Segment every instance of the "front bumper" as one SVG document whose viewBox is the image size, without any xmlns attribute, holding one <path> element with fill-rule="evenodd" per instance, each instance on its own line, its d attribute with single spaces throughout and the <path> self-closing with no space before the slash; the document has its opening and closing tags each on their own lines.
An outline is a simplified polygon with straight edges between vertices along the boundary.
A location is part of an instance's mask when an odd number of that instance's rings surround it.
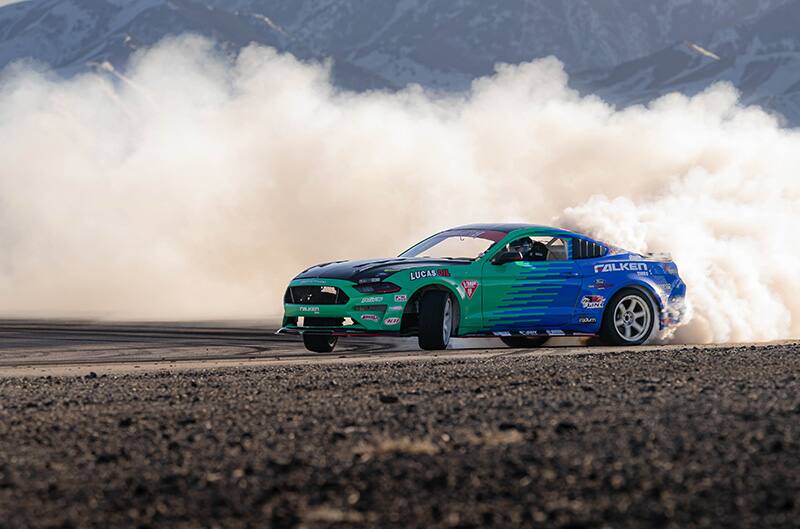
<svg viewBox="0 0 800 529">
<path fill-rule="evenodd" d="M 355 289 L 356 284 L 345 280 L 325 279 L 302 279 L 292 281 L 288 287 L 336 287 L 346 294 L 349 299 L 346 303 L 334 304 L 318 304 L 284 303 L 283 327 L 277 332 L 284 334 L 302 334 L 306 332 L 317 334 L 358 335 L 400 335 L 402 319 L 408 302 L 408 294 L 402 291 L 388 294 L 364 294 Z"/>
</svg>

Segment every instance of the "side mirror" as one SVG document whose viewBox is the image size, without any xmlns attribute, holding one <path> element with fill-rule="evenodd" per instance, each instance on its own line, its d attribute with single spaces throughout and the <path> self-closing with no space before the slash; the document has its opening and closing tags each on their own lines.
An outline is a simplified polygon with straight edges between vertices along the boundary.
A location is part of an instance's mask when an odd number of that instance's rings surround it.
<svg viewBox="0 0 800 529">
<path fill-rule="evenodd" d="M 522 261 L 523 257 L 521 253 L 517 251 L 504 251 L 499 253 L 491 260 L 492 264 L 497 265 L 502 265 L 511 262 L 515 262 Z"/>
</svg>

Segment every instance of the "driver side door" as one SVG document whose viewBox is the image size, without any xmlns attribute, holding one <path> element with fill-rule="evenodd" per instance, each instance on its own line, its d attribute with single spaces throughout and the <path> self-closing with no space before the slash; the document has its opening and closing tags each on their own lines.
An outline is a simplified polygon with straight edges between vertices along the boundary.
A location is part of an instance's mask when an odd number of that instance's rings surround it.
<svg viewBox="0 0 800 529">
<path fill-rule="evenodd" d="M 494 264 L 491 259 L 484 264 L 482 272 L 484 289 L 483 294 L 483 309 L 484 327 L 495 331 L 510 330 L 536 330 L 559 329 L 572 322 L 577 297 L 581 287 L 580 272 L 575 262 L 569 258 L 569 239 L 555 236 L 529 237 L 535 242 L 547 241 L 550 245 L 544 261 L 540 256 L 525 255 L 522 261 Z M 501 252 L 513 245 L 515 241 L 496 252 Z"/>
</svg>

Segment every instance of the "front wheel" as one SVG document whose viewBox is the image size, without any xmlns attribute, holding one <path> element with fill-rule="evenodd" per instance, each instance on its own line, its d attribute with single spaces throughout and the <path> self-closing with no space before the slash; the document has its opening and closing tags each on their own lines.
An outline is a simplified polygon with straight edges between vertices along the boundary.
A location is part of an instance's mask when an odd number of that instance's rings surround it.
<svg viewBox="0 0 800 529">
<path fill-rule="evenodd" d="M 306 349 L 313 352 L 322 353 L 327 353 L 333 351 L 338 339 L 336 336 L 303 334 L 303 342 Z"/>
<path fill-rule="evenodd" d="M 420 305 L 418 343 L 420 348 L 426 350 L 441 350 L 446 349 L 450 339 L 453 327 L 453 302 L 448 293 L 440 291 L 428 291 L 422 298 Z"/>
<path fill-rule="evenodd" d="M 634 289 L 626 289 L 619 292 L 612 298 L 605 311 L 601 331 L 601 337 L 604 343 L 611 345 L 639 345 L 645 342 L 652 332 L 655 322 L 655 313 L 653 305 L 646 294 Z"/>
<path fill-rule="evenodd" d="M 507 337 L 500 337 L 501 341 L 506 345 L 513 348 L 517 348 L 521 349 L 526 348 L 536 348 L 541 346 L 550 338 L 546 336 L 525 337 L 519 336 L 511 336 Z"/>
</svg>

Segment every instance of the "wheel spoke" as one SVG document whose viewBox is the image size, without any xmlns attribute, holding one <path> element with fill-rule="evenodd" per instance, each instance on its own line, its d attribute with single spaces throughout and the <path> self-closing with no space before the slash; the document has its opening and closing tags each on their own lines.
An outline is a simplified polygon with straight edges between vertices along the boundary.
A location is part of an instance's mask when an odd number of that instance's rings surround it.
<svg viewBox="0 0 800 529">
<path fill-rule="evenodd" d="M 644 329 L 644 326 L 635 321 L 631 323 L 631 327 L 639 333 Z"/>
</svg>

